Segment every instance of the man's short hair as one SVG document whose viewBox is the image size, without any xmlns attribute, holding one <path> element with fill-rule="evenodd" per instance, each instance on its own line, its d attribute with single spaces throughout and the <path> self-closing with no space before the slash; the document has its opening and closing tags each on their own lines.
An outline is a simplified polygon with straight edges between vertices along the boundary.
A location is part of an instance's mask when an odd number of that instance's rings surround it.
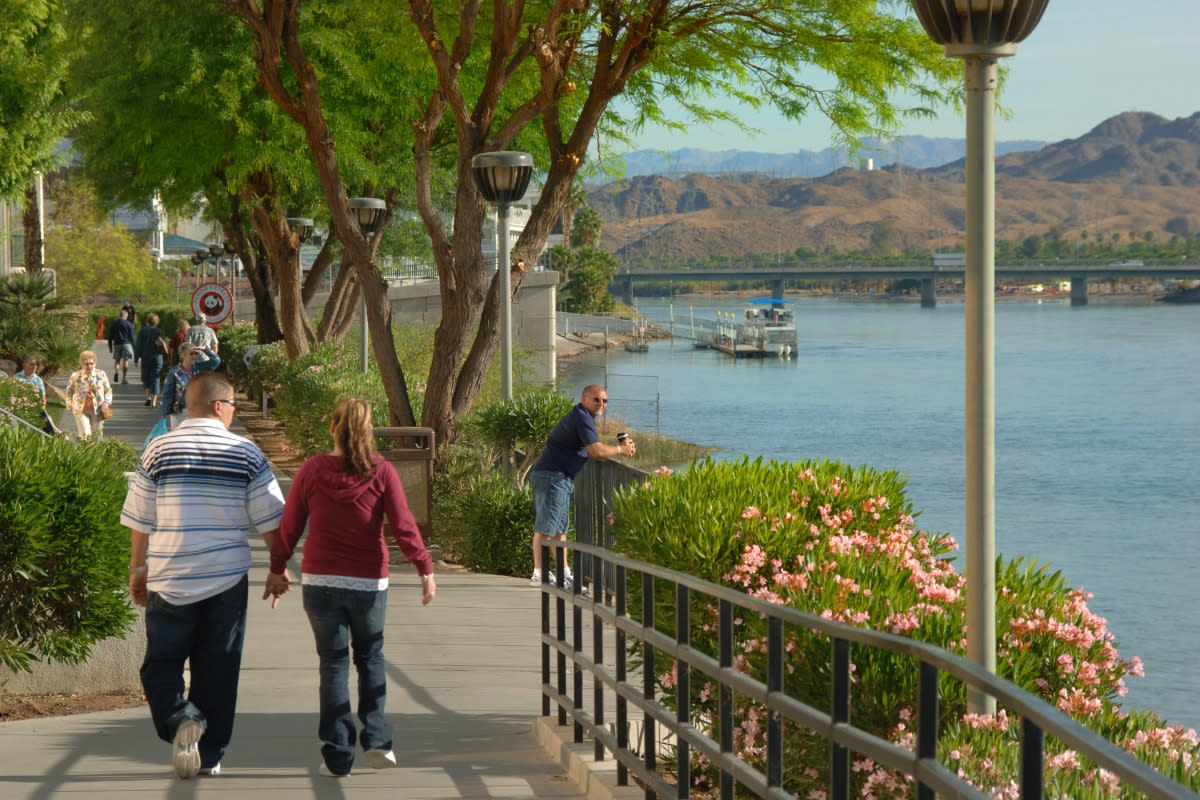
<svg viewBox="0 0 1200 800">
<path fill-rule="evenodd" d="M 127 319 L 128 317 L 128 313 L 126 310 L 122 309 L 119 313 L 119 317 L 122 319 Z"/>
<path fill-rule="evenodd" d="M 228 377 L 221 373 L 213 372 L 205 372 L 191 378 L 186 389 L 186 402 L 188 410 L 205 408 L 207 414 L 207 406 L 214 401 L 227 399 L 233 392 L 233 386 Z"/>
</svg>

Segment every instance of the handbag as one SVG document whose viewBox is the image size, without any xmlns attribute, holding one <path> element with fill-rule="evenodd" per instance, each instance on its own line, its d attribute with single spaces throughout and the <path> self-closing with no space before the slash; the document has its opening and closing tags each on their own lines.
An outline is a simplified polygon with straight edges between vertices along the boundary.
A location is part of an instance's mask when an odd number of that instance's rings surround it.
<svg viewBox="0 0 1200 800">
<path fill-rule="evenodd" d="M 165 337 L 159 336 L 156 340 L 155 346 L 158 353 L 165 356 L 169 354 L 169 342 Z"/>
<path fill-rule="evenodd" d="M 111 404 L 103 403 L 98 408 L 96 412 L 99 419 L 104 420 L 108 420 L 112 418 L 112 413 Z"/>
</svg>

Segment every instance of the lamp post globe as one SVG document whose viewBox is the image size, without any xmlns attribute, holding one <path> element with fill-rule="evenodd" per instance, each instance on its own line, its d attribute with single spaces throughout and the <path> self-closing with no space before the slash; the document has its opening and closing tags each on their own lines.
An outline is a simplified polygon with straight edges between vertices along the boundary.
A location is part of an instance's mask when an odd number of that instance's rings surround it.
<svg viewBox="0 0 1200 800">
<path fill-rule="evenodd" d="M 1016 55 L 1016 44 L 1026 38 L 1039 22 L 1049 0 L 910 0 L 919 21 L 933 41 L 944 46 L 946 57 L 963 58 L 966 95 L 966 228 L 964 298 L 965 322 L 965 529 L 966 533 L 967 659 L 994 674 L 996 666 L 995 574 L 994 309 L 995 200 L 994 105 L 998 58 Z M 995 714 L 995 698 L 968 686 L 967 704 L 970 712 Z"/>
<path fill-rule="evenodd" d="M 306 242 L 311 236 L 314 229 L 314 222 L 312 218 L 290 217 L 286 219 L 289 228 L 298 238 L 301 243 Z"/>
<path fill-rule="evenodd" d="M 380 227 L 386 213 L 386 202 L 380 198 L 358 197 L 349 200 L 349 207 L 364 237 L 370 238 Z M 368 323 L 365 287 L 360 286 L 360 371 L 365 374 L 368 370 Z"/>
<path fill-rule="evenodd" d="M 382 223 L 386 210 L 386 204 L 384 200 L 378 198 L 358 197 L 349 200 L 349 207 L 363 235 L 369 237 L 375 233 Z"/>
<path fill-rule="evenodd" d="M 509 400 L 513 397 L 512 376 L 511 271 L 509 253 L 509 206 L 524 196 L 533 173 L 533 158 L 529 153 L 510 151 L 495 151 L 477 154 L 472 160 L 472 174 L 484 199 L 497 206 L 497 277 L 499 281 L 500 314 L 501 386 L 502 399 Z"/>
</svg>

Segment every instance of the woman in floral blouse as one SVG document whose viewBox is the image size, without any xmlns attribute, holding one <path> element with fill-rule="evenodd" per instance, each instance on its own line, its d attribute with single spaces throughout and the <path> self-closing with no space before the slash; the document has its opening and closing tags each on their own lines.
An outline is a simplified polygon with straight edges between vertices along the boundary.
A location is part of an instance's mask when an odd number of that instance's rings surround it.
<svg viewBox="0 0 1200 800">
<path fill-rule="evenodd" d="M 103 437 L 104 419 L 99 416 L 100 407 L 111 407 L 112 397 L 112 390 L 109 380 L 104 372 L 96 368 L 96 353 L 87 349 L 80 354 L 80 370 L 72 373 L 67 384 L 67 403 L 74 415 L 78 435 L 82 438 L 92 435 L 93 429 L 97 437 Z"/>
</svg>

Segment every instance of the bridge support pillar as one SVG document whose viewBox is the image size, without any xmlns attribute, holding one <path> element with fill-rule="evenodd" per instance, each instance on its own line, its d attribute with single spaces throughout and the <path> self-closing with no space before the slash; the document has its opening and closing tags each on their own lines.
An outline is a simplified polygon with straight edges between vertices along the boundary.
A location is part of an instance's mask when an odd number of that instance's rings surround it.
<svg viewBox="0 0 1200 800">
<path fill-rule="evenodd" d="M 1071 306 L 1086 306 L 1088 303 L 1088 280 L 1086 275 L 1076 275 L 1071 277 L 1070 302 Z"/>
<path fill-rule="evenodd" d="M 936 282 L 934 278 L 921 278 L 921 308 L 936 308 L 936 294 L 935 290 Z"/>
<path fill-rule="evenodd" d="M 634 281 L 632 275 L 625 277 L 624 286 L 624 295 L 623 300 L 625 304 L 632 306 L 634 305 Z"/>
<path fill-rule="evenodd" d="M 781 301 L 784 299 L 785 291 L 785 285 L 786 281 L 781 278 L 772 282 L 772 299 Z"/>
</svg>

